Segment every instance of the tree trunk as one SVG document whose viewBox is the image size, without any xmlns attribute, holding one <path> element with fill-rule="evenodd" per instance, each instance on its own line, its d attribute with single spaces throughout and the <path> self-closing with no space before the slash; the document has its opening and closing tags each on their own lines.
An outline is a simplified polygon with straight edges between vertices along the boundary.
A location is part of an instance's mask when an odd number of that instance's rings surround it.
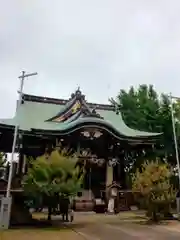
<svg viewBox="0 0 180 240">
<path fill-rule="evenodd" d="M 152 214 L 152 220 L 153 222 L 157 222 L 158 220 L 157 214 L 156 211 L 153 211 Z"/>
<path fill-rule="evenodd" d="M 52 209 L 52 207 L 48 207 L 48 221 L 51 221 Z"/>
</svg>

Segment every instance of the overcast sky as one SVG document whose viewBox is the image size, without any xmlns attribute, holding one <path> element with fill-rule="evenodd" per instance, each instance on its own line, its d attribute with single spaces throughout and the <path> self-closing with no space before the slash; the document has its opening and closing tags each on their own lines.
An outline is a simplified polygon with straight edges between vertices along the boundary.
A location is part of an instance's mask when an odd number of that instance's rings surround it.
<svg viewBox="0 0 180 240">
<path fill-rule="evenodd" d="M 79 86 L 86 95 L 88 101 L 107 103 L 108 97 L 116 96 L 120 88 L 126 89 L 130 86 L 145 83 L 154 85 L 159 92 L 171 92 L 175 95 L 180 96 L 180 0 L 57 0 L 0 0 L 0 113 L 0 117 L 10 117 L 14 114 L 19 82 L 18 76 L 22 70 L 29 72 L 38 72 L 38 76 L 27 79 L 25 83 L 24 92 L 44 96 L 66 98 Z"/>
</svg>

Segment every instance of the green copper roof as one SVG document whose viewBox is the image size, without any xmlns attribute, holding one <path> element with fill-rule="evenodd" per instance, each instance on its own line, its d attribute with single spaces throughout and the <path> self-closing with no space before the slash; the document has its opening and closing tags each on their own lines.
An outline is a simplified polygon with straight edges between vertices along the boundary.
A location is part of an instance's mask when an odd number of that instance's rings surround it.
<svg viewBox="0 0 180 240">
<path fill-rule="evenodd" d="M 50 121 L 54 116 L 58 116 L 58 113 L 64 113 L 66 107 L 72 105 L 67 102 L 67 105 L 57 104 L 42 102 L 35 101 L 25 100 L 18 111 L 16 117 L 12 119 L 8 119 L 0 120 L 0 124 L 13 125 L 19 124 L 21 130 L 27 131 L 31 131 L 31 129 L 46 130 L 56 131 L 63 132 L 72 131 L 70 130 L 76 127 L 79 128 L 84 125 L 88 124 L 92 126 L 96 126 L 97 125 L 109 131 L 115 131 L 116 135 L 130 137 L 151 137 L 159 135 L 159 133 L 149 133 L 132 129 L 127 126 L 124 122 L 121 115 L 117 115 L 114 111 L 105 109 L 96 109 L 96 114 L 100 114 L 101 118 L 90 116 L 83 117 L 78 111 L 71 116 L 65 121 L 58 122 Z M 91 108 L 87 108 L 92 110 L 92 106 L 88 104 Z"/>
</svg>

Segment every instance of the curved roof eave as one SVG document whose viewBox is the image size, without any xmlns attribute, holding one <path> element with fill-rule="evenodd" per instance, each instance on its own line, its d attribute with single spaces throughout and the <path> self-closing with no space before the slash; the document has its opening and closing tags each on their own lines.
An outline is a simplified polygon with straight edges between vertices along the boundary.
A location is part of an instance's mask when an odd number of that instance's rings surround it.
<svg viewBox="0 0 180 240">
<path fill-rule="evenodd" d="M 33 131 L 47 132 L 51 132 L 52 134 L 56 134 L 58 133 L 64 135 L 66 135 L 73 132 L 83 128 L 84 127 L 94 127 L 99 128 L 105 130 L 111 134 L 115 137 L 121 140 L 125 138 L 133 139 L 137 139 L 141 140 L 151 138 L 151 139 L 159 136 L 163 134 L 161 133 L 151 133 L 153 134 L 147 133 L 147 135 L 145 135 L 143 131 L 141 136 L 139 133 L 141 132 L 136 132 L 136 130 L 133 131 L 134 134 L 133 135 L 119 130 L 115 128 L 112 124 L 102 119 L 95 118 L 91 117 L 90 118 L 86 117 L 85 118 L 81 118 L 71 122 L 64 124 L 58 124 L 52 131 L 52 128 L 48 128 L 48 126 L 46 126 L 47 128 L 43 130 L 32 128 Z"/>
<path fill-rule="evenodd" d="M 101 128 L 107 131 L 112 134 L 114 134 L 116 138 L 123 139 L 127 138 L 132 139 L 145 139 L 147 140 L 156 138 L 164 133 L 151 133 L 135 130 L 132 129 L 127 126 L 121 118 L 121 116 L 116 119 L 116 122 L 111 123 L 111 119 L 110 119 L 105 120 L 100 118 L 94 117 L 79 117 L 79 113 L 77 113 L 71 118 L 65 122 L 63 123 L 47 122 L 43 122 L 35 125 L 31 127 L 30 128 L 23 124 L 22 127 L 20 123 L 20 130 L 26 132 L 31 131 L 32 128 L 34 130 L 32 131 L 41 132 L 48 132 L 54 134 L 67 134 L 78 129 L 83 128 L 83 126 L 96 127 Z M 16 123 L 15 119 L 8 119 L 8 120 L 0 122 L 1 127 L 4 128 L 13 129 Z M 105 118 L 106 119 L 106 116 L 102 116 Z"/>
</svg>

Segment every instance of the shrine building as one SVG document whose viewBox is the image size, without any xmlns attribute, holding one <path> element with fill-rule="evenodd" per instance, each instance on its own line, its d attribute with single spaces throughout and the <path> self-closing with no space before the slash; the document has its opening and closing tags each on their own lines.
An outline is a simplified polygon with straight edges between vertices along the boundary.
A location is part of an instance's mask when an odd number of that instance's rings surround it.
<svg viewBox="0 0 180 240">
<path fill-rule="evenodd" d="M 16 152 L 20 152 L 20 159 L 13 174 L 21 174 L 26 172 L 26 161 L 27 157 L 31 157 L 35 158 L 43 154 L 49 149 L 59 144 L 63 147 L 67 147 L 71 149 L 75 152 L 80 152 L 83 159 L 87 160 L 86 174 L 84 182 L 84 189 L 90 189 L 94 193 L 95 197 L 99 197 L 100 191 L 110 184 L 114 181 L 121 185 L 124 190 L 126 188 L 125 177 L 125 165 L 124 154 L 134 148 L 151 145 L 157 140 L 160 134 L 145 132 L 129 128 L 125 123 L 120 113 L 117 113 L 112 105 L 104 104 L 99 104 L 89 103 L 79 89 L 67 100 L 36 96 L 23 94 L 22 102 L 14 118 L 10 119 L 0 119 L 0 151 L 11 153 L 15 126 L 17 123 L 19 127 L 18 133 L 18 137 L 16 145 Z"/>
</svg>

